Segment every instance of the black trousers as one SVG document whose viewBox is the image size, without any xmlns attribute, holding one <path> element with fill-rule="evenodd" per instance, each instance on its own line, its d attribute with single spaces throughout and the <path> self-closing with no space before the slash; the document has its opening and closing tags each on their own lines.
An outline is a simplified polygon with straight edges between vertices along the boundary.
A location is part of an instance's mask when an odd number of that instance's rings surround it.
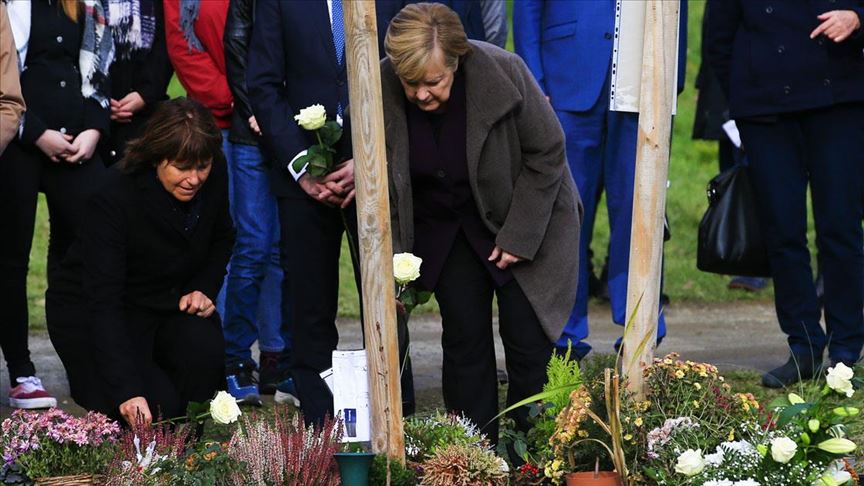
<svg viewBox="0 0 864 486">
<path fill-rule="evenodd" d="M 445 405 L 448 410 L 465 413 L 496 444 L 498 439 L 498 422 L 488 423 L 498 412 L 497 376 L 492 324 L 492 305 L 493 295 L 497 296 L 499 315 L 499 331 L 504 347 L 509 382 L 507 396 L 508 405 L 540 392 L 546 380 L 545 370 L 553 349 L 553 344 L 544 333 L 535 312 L 515 279 L 498 289 L 461 232 L 453 245 L 436 285 L 435 294 L 441 312 L 443 328 L 443 392 Z M 527 420 L 527 409 L 523 408 L 511 414 L 522 431 L 531 427 Z"/>
<path fill-rule="evenodd" d="M 142 379 L 142 395 L 146 400 L 154 417 L 171 418 L 185 415 L 186 407 L 190 401 L 201 402 L 211 399 L 218 390 L 225 389 L 224 376 L 224 344 L 219 317 L 215 314 L 207 319 L 178 312 L 129 311 L 125 315 L 127 333 L 131 342 L 134 361 Z M 82 305 L 70 306 L 59 303 L 49 291 L 46 306 L 50 338 L 66 370 L 73 399 L 83 408 L 99 411 L 119 420 L 119 403 L 112 399 L 101 371 L 112 364 L 100 359 L 95 342 L 100 337 L 89 332 L 86 307 Z"/>
<path fill-rule="evenodd" d="M 322 423 L 325 416 L 333 414 L 333 398 L 325 383 L 320 377 L 320 372 L 332 367 L 332 352 L 338 346 L 338 331 L 335 323 L 338 307 L 339 281 L 339 261 L 344 230 L 346 222 L 356 245 L 357 239 L 356 213 L 353 205 L 344 212 L 344 221 L 339 209 L 326 206 L 310 198 L 279 198 L 279 210 L 281 233 L 281 259 L 285 276 L 283 283 L 283 302 L 293 302 L 292 306 L 283 308 L 283 314 L 293 326 L 293 351 L 291 368 L 305 420 L 309 423 Z M 413 379 L 409 363 L 402 374 L 403 414 L 413 413 L 414 405 Z M 400 346 L 403 361 L 407 347 L 407 329 L 403 328 L 399 335 L 405 337 Z M 359 262 L 354 262 L 355 280 L 360 290 Z"/>
<path fill-rule="evenodd" d="M 82 215 L 86 197 L 97 187 L 106 169 L 97 155 L 83 164 L 52 163 L 36 146 L 25 146 L 13 141 L 0 158 L 0 219 L 4 226 L 3 236 L 0 240 L 0 348 L 5 358 L 12 386 L 17 377 L 35 375 L 35 368 L 30 358 L 28 339 L 27 273 L 35 223 L 38 193 L 43 192 L 46 196 L 50 218 L 50 231 L 47 266 L 48 287 L 63 257 L 73 241 Z"/>
<path fill-rule="evenodd" d="M 860 356 L 864 339 L 864 235 L 861 228 L 864 215 L 864 103 L 839 105 L 816 110 L 778 115 L 773 122 L 738 121 L 738 125 L 749 160 L 749 169 L 756 193 L 757 207 L 768 249 L 775 292 L 775 305 L 779 322 L 794 354 L 820 359 L 826 346 L 832 359 L 856 361 Z M 807 241 L 807 186 L 811 191 L 820 268 L 824 281 L 824 314 L 826 329 L 821 328 L 822 309 L 817 298 Z"/>
</svg>

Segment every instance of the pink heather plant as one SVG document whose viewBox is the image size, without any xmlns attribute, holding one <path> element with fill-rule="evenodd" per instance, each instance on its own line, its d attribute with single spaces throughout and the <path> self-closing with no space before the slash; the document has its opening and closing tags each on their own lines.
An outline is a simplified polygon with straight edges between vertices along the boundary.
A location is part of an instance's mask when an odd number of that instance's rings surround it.
<svg viewBox="0 0 864 486">
<path fill-rule="evenodd" d="M 5 465 L 17 463 L 30 478 L 77 474 L 95 474 L 103 472 L 113 454 L 119 431 L 119 425 L 102 414 L 91 412 L 80 418 L 72 416 L 58 409 L 50 409 L 43 413 L 17 410 L 0 425 L 0 448 Z"/>
<path fill-rule="evenodd" d="M 253 417 L 241 418 L 241 425 L 234 434 L 228 447 L 228 455 L 245 466 L 244 471 L 233 475 L 232 482 L 236 485 L 250 485 L 335 486 L 339 484 L 338 469 L 335 464 L 334 453 L 338 450 L 342 429 L 338 421 L 327 419 L 322 427 L 305 427 L 300 416 L 277 406 L 272 423 Z"/>
</svg>

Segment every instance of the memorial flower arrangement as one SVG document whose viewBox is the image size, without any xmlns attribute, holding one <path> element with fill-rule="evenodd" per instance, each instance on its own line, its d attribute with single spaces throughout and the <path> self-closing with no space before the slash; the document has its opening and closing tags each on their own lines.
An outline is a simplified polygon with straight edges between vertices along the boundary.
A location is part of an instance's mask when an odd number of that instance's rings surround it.
<svg viewBox="0 0 864 486">
<path fill-rule="evenodd" d="M 13 467 L 25 473 L 30 479 L 77 475 L 95 475 L 104 473 L 114 454 L 120 430 L 118 424 L 101 414 L 91 412 L 82 417 L 75 417 L 59 409 L 51 409 L 42 413 L 23 410 L 17 410 L 0 424 L 0 448 L 5 467 Z"/>
</svg>

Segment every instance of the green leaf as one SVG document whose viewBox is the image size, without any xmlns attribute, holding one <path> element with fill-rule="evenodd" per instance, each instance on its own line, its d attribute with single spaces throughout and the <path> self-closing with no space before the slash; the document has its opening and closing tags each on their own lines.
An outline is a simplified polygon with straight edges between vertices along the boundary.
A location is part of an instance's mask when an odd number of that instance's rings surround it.
<svg viewBox="0 0 864 486">
<path fill-rule="evenodd" d="M 205 402 L 190 402 L 187 406 L 187 418 L 191 424 L 197 422 L 200 423 L 204 421 L 201 416 L 209 413 L 209 401 Z"/>
<path fill-rule="evenodd" d="M 409 288 L 404 291 L 401 297 L 401 301 L 406 307 L 406 309 L 415 307 L 417 305 L 416 300 L 416 290 Z"/>
<path fill-rule="evenodd" d="M 527 446 L 525 442 L 520 440 L 514 441 L 514 449 L 516 453 L 519 457 L 524 458 L 527 456 Z"/>
<path fill-rule="evenodd" d="M 557 394 L 565 391 L 569 393 L 581 385 L 581 383 L 576 383 L 572 384 L 567 384 L 556 387 L 528 397 L 506 408 L 488 422 L 490 423 L 509 412 L 517 409 L 523 406 L 539 401 L 543 401 Z M 483 426 L 488 425 L 488 423 Z"/>
<path fill-rule="evenodd" d="M 341 138 L 343 130 L 335 121 L 328 121 L 323 127 L 319 129 L 319 133 L 321 140 L 325 145 L 332 146 L 338 142 Z"/>
<path fill-rule="evenodd" d="M 299 157 L 292 162 L 292 167 L 294 171 L 298 173 L 303 170 L 303 169 L 310 161 L 311 157 L 307 154 Z"/>
<path fill-rule="evenodd" d="M 812 405 L 808 403 L 799 403 L 801 404 L 792 405 L 783 409 L 778 418 L 776 422 L 776 427 L 780 428 L 784 426 L 790 422 L 796 415 L 806 410 Z"/>
<path fill-rule="evenodd" d="M 433 293 L 429 291 L 417 291 L 415 297 L 416 301 L 416 305 L 423 305 L 427 303 L 432 298 Z"/>
</svg>

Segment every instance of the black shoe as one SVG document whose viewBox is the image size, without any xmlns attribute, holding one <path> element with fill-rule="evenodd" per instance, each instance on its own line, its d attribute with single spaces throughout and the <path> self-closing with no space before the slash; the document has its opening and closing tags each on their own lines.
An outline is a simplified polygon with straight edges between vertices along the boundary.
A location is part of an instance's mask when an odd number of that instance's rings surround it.
<svg viewBox="0 0 864 486">
<path fill-rule="evenodd" d="M 787 362 L 783 365 L 770 371 L 763 375 L 762 380 L 762 385 L 769 388 L 782 388 L 796 383 L 802 380 L 812 379 L 817 373 L 821 369 L 822 363 L 821 359 L 817 360 L 810 356 L 798 355 L 791 355 Z"/>
<path fill-rule="evenodd" d="M 261 394 L 265 394 L 270 395 L 274 394 L 278 386 L 284 379 L 284 373 L 280 364 L 280 360 L 281 352 L 260 352 L 259 387 Z"/>
</svg>

